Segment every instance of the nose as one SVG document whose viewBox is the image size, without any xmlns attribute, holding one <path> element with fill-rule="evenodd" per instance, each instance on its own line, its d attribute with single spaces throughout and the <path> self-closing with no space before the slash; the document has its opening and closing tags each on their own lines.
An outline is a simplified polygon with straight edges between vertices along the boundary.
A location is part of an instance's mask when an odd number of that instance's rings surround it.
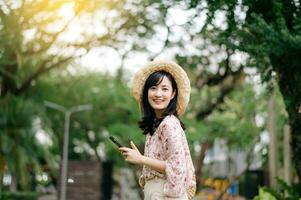
<svg viewBox="0 0 301 200">
<path fill-rule="evenodd" d="M 155 97 L 161 97 L 162 95 L 162 91 L 159 89 L 158 88 L 155 92 Z"/>
</svg>

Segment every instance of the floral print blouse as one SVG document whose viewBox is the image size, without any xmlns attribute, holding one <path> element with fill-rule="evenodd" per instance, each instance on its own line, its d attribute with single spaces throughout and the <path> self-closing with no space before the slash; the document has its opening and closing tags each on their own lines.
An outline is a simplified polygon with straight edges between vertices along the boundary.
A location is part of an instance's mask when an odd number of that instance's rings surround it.
<svg viewBox="0 0 301 200">
<path fill-rule="evenodd" d="M 194 167 L 192 162 L 190 152 L 186 138 L 185 134 L 182 128 L 179 120 L 173 115 L 169 115 L 164 118 L 152 136 L 149 134 L 146 135 L 146 139 L 144 153 L 145 156 L 156 159 L 165 161 L 165 173 L 161 173 L 150 168 L 144 165 L 143 167 L 142 174 L 139 180 L 139 183 L 142 188 L 144 187 L 145 181 L 151 179 L 155 177 L 166 179 L 163 190 L 165 195 L 168 197 L 178 197 L 183 195 L 189 187 L 195 187 L 194 171 Z"/>
</svg>

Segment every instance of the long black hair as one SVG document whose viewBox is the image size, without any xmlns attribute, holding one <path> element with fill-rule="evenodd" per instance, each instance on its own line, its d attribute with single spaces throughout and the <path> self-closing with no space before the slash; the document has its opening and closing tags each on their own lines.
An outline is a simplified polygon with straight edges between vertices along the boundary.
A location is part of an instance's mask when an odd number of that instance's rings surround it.
<svg viewBox="0 0 301 200">
<path fill-rule="evenodd" d="M 148 134 L 153 135 L 156 129 L 160 124 L 165 117 L 172 114 L 178 117 L 176 110 L 177 106 L 177 101 L 178 91 L 176 83 L 174 79 L 168 72 L 164 71 L 159 71 L 152 73 L 147 79 L 144 86 L 142 94 L 142 98 L 141 107 L 143 116 L 142 118 L 138 123 L 140 128 L 143 130 L 143 134 Z M 156 118 L 155 112 L 153 108 L 151 106 L 148 100 L 148 91 L 152 86 L 156 86 L 160 84 L 165 76 L 166 77 L 171 81 L 172 86 L 172 90 L 176 92 L 174 98 L 172 98 L 167 107 L 160 118 Z M 185 129 L 185 128 L 184 124 L 180 121 L 182 128 Z"/>
</svg>

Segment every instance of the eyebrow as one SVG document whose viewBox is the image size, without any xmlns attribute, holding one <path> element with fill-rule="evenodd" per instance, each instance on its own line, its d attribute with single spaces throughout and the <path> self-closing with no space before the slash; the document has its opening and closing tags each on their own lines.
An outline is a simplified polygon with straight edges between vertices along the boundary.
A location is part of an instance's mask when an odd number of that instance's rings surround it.
<svg viewBox="0 0 301 200">
<path fill-rule="evenodd" d="M 160 85 L 163 87 L 171 87 L 168 85 Z"/>
</svg>

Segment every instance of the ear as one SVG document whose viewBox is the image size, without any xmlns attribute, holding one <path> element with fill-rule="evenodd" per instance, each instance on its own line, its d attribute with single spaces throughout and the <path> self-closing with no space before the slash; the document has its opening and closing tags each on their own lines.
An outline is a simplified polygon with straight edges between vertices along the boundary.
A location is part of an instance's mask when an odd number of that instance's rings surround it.
<svg viewBox="0 0 301 200">
<path fill-rule="evenodd" d="M 174 98 L 176 94 L 176 90 L 174 90 L 172 94 L 171 99 L 173 99 Z"/>
</svg>

